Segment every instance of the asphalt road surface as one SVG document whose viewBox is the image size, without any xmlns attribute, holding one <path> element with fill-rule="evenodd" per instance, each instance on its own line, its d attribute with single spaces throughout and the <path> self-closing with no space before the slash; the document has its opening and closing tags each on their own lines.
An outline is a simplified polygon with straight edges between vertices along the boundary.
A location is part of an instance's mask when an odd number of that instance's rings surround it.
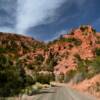
<svg viewBox="0 0 100 100">
<path fill-rule="evenodd" d="M 39 94 L 38 93 L 34 99 L 31 100 L 97 100 L 95 97 L 89 96 L 85 94 L 79 92 L 68 87 L 63 86 L 59 86 L 57 87 L 53 87 L 46 89 L 42 90 Z"/>
</svg>

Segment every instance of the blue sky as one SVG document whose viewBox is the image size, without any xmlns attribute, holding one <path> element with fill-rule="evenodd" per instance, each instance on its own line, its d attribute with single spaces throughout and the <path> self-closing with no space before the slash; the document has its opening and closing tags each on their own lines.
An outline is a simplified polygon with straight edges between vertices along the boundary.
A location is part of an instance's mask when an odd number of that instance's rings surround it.
<svg viewBox="0 0 100 100">
<path fill-rule="evenodd" d="M 62 34 L 64 34 L 72 28 L 75 28 L 83 24 L 89 24 L 93 26 L 97 31 L 100 31 L 100 0 L 0 0 L 0 31 L 7 32 L 13 32 L 19 34 L 28 35 L 44 41 L 47 41 L 52 40 L 58 37 Z"/>
</svg>

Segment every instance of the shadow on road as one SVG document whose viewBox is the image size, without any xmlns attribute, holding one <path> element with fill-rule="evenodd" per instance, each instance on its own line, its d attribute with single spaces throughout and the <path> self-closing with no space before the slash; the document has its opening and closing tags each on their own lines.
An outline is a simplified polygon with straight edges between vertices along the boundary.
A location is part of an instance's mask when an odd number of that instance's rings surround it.
<svg viewBox="0 0 100 100">
<path fill-rule="evenodd" d="M 51 93 L 55 93 L 55 91 L 51 90 L 53 91 L 47 90 L 42 90 L 38 91 L 34 92 L 34 90 L 30 95 L 29 93 L 30 96 L 34 95 L 45 94 Z"/>
</svg>

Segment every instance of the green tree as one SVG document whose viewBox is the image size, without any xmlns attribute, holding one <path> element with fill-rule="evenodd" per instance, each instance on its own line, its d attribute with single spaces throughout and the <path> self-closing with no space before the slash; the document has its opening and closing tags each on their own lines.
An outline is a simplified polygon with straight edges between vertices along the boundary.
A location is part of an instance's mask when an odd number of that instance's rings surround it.
<svg viewBox="0 0 100 100">
<path fill-rule="evenodd" d="M 23 68 L 17 64 L 14 64 L 10 57 L 4 55 L 0 55 L 0 96 L 5 96 L 3 97 L 8 96 L 12 96 L 18 94 L 21 90 L 21 89 L 26 87 L 27 86 L 32 84 L 32 77 L 30 80 L 30 77 L 26 75 L 26 74 Z"/>
</svg>

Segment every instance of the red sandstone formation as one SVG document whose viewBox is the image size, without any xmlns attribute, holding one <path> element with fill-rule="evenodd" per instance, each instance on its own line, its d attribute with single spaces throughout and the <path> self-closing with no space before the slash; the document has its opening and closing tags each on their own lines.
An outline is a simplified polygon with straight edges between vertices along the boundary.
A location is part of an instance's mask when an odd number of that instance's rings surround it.
<svg viewBox="0 0 100 100">
<path fill-rule="evenodd" d="M 97 44 L 96 42 L 97 40 L 100 41 L 100 35 L 99 33 L 95 33 L 94 29 L 90 26 L 89 25 L 87 26 L 83 26 L 77 29 L 73 30 L 70 34 L 66 34 L 61 37 L 68 39 L 73 38 L 78 39 L 82 42 L 79 46 L 73 45 L 73 43 L 66 42 L 59 44 L 55 43 L 57 44 L 53 45 L 53 47 L 55 51 L 55 52 L 59 52 L 61 55 L 65 55 L 67 52 L 67 54 L 68 55 L 64 56 L 65 57 L 67 56 L 67 58 L 62 58 L 62 59 L 59 63 L 58 61 L 58 65 L 56 67 L 55 65 L 54 72 L 55 74 L 59 74 L 61 73 L 66 74 L 69 70 L 74 69 L 77 65 L 75 56 L 76 54 L 80 55 L 81 59 L 85 59 L 83 60 L 87 59 L 91 60 L 92 59 L 95 57 L 95 52 L 94 52 L 97 47 L 100 48 L 100 44 L 99 43 Z M 72 48 L 69 48 L 70 45 L 72 45 Z M 58 49 L 59 48 L 61 49 Z"/>
</svg>

